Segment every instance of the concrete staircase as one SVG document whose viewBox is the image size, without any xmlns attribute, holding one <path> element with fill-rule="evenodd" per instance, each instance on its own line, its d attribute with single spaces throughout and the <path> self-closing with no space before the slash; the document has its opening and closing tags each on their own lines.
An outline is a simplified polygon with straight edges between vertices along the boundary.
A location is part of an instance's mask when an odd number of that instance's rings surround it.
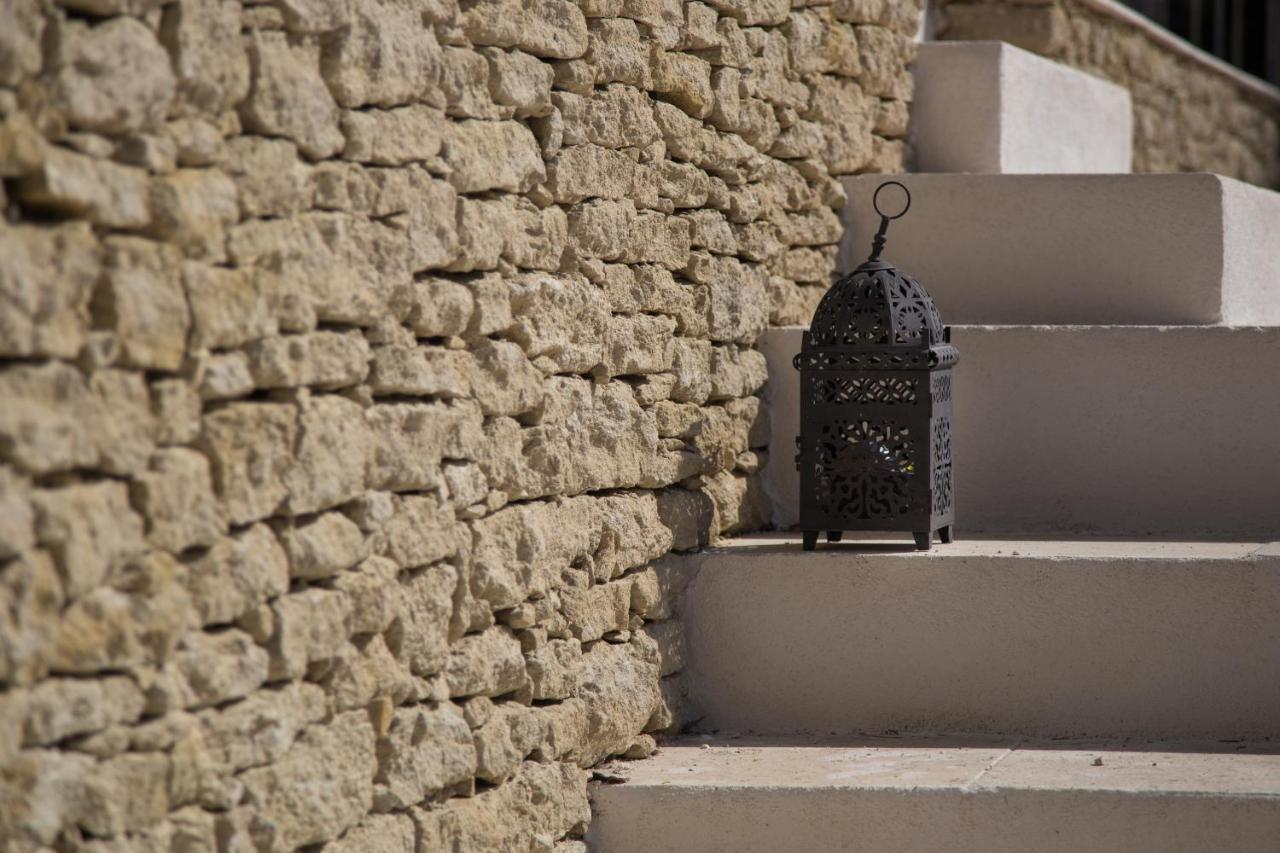
<svg viewBox="0 0 1280 853">
<path fill-rule="evenodd" d="M 915 198 L 910 214 L 891 228 L 886 256 L 920 279 L 935 297 L 962 356 L 955 377 L 956 543 L 917 553 L 906 539 L 847 541 L 804 554 L 794 534 L 747 537 L 695 555 L 669 558 L 663 573 L 685 584 L 683 653 L 699 732 L 615 771 L 623 784 L 596 784 L 589 844 L 598 851 L 929 851 L 933 853 L 1280 851 L 1280 448 L 1280 195 L 1213 175 L 1127 175 L 1130 124 L 1127 92 L 1003 44 L 922 45 L 914 116 L 920 169 L 947 173 L 904 176 Z M 777 528 L 796 522 L 797 329 L 770 329 L 759 342 L 769 362 L 770 455 L 764 474 Z M 869 198 L 881 177 L 849 178 L 842 269 L 865 258 L 874 228 Z"/>
</svg>

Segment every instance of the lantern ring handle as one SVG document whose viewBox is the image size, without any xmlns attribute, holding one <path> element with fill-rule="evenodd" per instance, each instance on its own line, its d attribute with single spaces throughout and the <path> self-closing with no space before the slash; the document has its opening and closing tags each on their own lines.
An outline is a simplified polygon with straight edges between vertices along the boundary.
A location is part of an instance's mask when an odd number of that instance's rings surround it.
<svg viewBox="0 0 1280 853">
<path fill-rule="evenodd" d="M 877 188 L 873 196 L 873 206 L 878 214 L 885 219 L 892 220 L 902 217 L 907 213 L 911 205 L 912 197 L 907 187 L 903 184 L 897 181 L 886 181 Z M 895 215 L 891 216 L 884 213 L 879 207 L 878 198 L 882 190 L 891 186 L 896 186 L 902 189 L 906 196 L 907 201 L 902 211 Z"/>
</svg>

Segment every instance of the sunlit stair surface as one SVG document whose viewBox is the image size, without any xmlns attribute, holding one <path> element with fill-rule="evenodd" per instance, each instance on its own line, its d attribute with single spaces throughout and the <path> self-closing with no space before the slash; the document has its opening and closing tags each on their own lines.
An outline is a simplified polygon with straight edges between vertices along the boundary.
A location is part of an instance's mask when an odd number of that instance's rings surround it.
<svg viewBox="0 0 1280 853">
<path fill-rule="evenodd" d="M 953 453 L 957 531 L 1022 535 L 1097 535 L 1280 539 L 1280 327 L 1111 326 L 959 326 L 952 335 L 961 357 L 954 373 Z M 801 328 L 768 329 L 758 342 L 768 361 L 769 382 L 764 391 L 772 438 L 764 477 L 776 527 L 787 528 L 796 523 L 798 500 L 794 447 L 798 428 L 798 374 L 790 362 L 801 346 Z"/>
<path fill-rule="evenodd" d="M 1280 738 L 1280 546 L 1266 544 L 966 539 L 916 553 L 909 540 L 867 542 L 847 533 L 845 541 L 804 553 L 795 534 L 748 536 L 688 557 L 684 617 L 692 697 L 705 730 L 778 734 L 878 731 L 973 731 L 1041 737 Z"/>
<path fill-rule="evenodd" d="M 914 68 L 915 94 L 911 110 L 916 171 L 923 172 L 1029 173 L 1129 173 L 1132 156 L 1132 105 L 1128 90 L 1107 81 L 1002 42 L 928 42 L 920 45 Z"/>
<path fill-rule="evenodd" d="M 1210 174 L 1057 175 L 913 174 L 894 177 L 908 187 L 913 197 L 909 212 L 890 229 L 885 258 L 916 278 L 928 289 L 948 323 L 1015 324 L 1280 324 L 1280 193 Z M 864 175 L 842 179 L 848 197 L 843 214 L 846 227 L 837 268 L 848 271 L 867 257 L 878 222 L 871 197 L 885 176 Z"/>
<path fill-rule="evenodd" d="M 595 783 L 589 841 L 593 850 L 620 853 L 804 853 L 811 851 L 878 851 L 937 853 L 1274 853 L 1280 834 L 1280 757 L 1275 744 L 1206 742 L 1168 744 L 1146 741 L 1029 741 L 968 736 L 918 737 L 884 734 L 839 739 L 709 737 L 670 743 L 651 759 L 618 767 L 615 784 Z"/>
</svg>

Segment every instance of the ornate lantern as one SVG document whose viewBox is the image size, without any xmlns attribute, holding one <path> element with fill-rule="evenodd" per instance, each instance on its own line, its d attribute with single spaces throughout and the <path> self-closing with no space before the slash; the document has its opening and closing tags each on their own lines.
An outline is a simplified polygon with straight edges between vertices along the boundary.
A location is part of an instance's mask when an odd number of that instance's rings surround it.
<svg viewBox="0 0 1280 853">
<path fill-rule="evenodd" d="M 951 446 L 952 408 L 952 369 L 959 357 L 931 297 L 919 283 L 880 258 L 889 222 L 904 215 L 912 202 L 908 189 L 894 180 L 878 187 L 872 202 L 881 219 L 869 259 L 829 288 L 819 305 L 793 364 L 800 372 L 800 434 L 797 438 L 797 463 L 800 473 L 800 521 L 805 551 L 814 549 L 820 531 L 827 531 L 827 541 L 839 541 L 844 531 L 910 531 L 919 550 L 929 550 L 935 530 L 943 543 L 951 542 L 954 517 Z M 887 217 L 879 206 L 880 191 L 896 185 L 907 195 L 902 212 Z"/>
</svg>

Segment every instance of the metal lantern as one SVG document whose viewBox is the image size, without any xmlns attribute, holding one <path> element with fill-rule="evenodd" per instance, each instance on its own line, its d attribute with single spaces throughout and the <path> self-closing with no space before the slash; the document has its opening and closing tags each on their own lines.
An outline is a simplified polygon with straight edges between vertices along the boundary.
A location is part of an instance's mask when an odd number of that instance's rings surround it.
<svg viewBox="0 0 1280 853">
<path fill-rule="evenodd" d="M 800 519 L 805 551 L 815 548 L 819 533 L 826 530 L 828 541 L 839 541 L 844 531 L 911 531 L 917 550 L 930 549 L 934 530 L 944 544 L 951 541 L 954 518 L 951 445 L 952 413 L 952 369 L 959 357 L 931 297 L 919 283 L 880 258 L 889 222 L 904 215 L 912 203 L 908 189 L 892 180 L 878 187 L 872 202 L 881 219 L 870 258 L 831 287 L 818 306 L 793 365 L 800 371 L 801 412 L 796 461 L 800 472 Z M 907 193 L 903 211 L 889 217 L 880 208 L 880 193 L 891 185 Z"/>
</svg>

